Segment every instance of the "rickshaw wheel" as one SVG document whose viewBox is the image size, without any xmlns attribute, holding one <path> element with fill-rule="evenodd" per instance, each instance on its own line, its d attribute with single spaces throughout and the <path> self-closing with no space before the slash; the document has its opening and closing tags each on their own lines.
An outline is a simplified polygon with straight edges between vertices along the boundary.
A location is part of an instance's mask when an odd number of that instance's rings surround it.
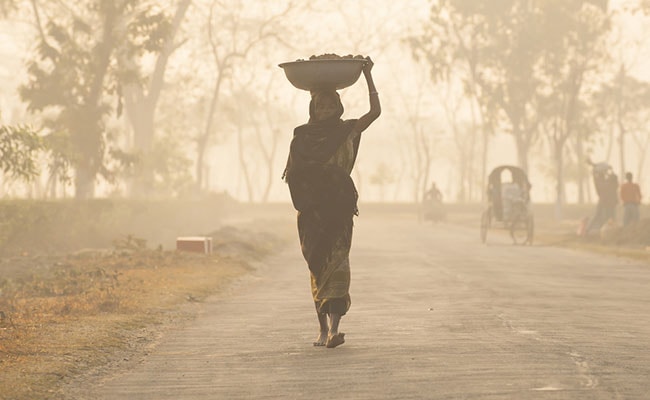
<svg viewBox="0 0 650 400">
<path fill-rule="evenodd" d="M 491 214 L 490 209 L 486 209 L 488 210 L 483 211 L 481 216 L 480 237 L 483 244 L 487 243 L 487 233 L 490 226 L 491 218 Z"/>
<path fill-rule="evenodd" d="M 516 245 L 523 244 L 532 243 L 532 219 L 529 215 L 521 214 L 514 217 L 510 227 L 510 234 L 513 241 Z"/>
</svg>

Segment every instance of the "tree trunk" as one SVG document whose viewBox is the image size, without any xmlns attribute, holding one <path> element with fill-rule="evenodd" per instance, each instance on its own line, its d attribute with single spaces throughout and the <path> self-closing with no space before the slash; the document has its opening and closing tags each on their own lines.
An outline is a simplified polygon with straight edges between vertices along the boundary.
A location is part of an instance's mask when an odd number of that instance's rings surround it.
<svg viewBox="0 0 650 400">
<path fill-rule="evenodd" d="M 201 135 L 197 140 L 197 160 L 195 168 L 196 174 L 196 191 L 199 192 L 204 188 L 203 182 L 204 178 L 203 174 L 204 158 L 207 146 L 207 136 Z"/>
<path fill-rule="evenodd" d="M 91 172 L 91 168 L 82 168 L 78 167 L 75 172 L 75 176 L 74 180 L 75 186 L 75 199 L 89 199 L 94 197 L 95 193 L 95 173 Z"/>
<path fill-rule="evenodd" d="M 113 31 L 119 11 L 111 8 L 104 17 L 102 36 L 101 40 L 94 49 L 93 53 L 98 58 L 93 61 L 95 69 L 86 104 L 81 105 L 84 112 L 79 117 L 83 116 L 82 122 L 72 133 L 80 160 L 75 163 L 75 198 L 84 199 L 94 197 L 96 176 L 103 162 L 101 151 L 103 139 L 103 130 L 100 124 L 102 116 L 100 109 L 101 100 L 104 90 L 104 79 L 108 72 L 111 56 L 115 46 L 115 39 L 113 35 Z"/>
<path fill-rule="evenodd" d="M 625 145 L 625 141 L 626 129 L 624 123 L 623 106 L 623 95 L 625 76 L 626 76 L 625 67 L 621 65 L 619 76 L 619 90 L 617 94 L 617 121 L 619 132 L 618 140 L 619 152 L 619 165 L 620 169 L 619 174 L 619 179 L 622 179 L 626 171 L 625 154 L 626 154 Z"/>
<path fill-rule="evenodd" d="M 625 137 L 626 133 L 622 124 L 619 124 L 619 134 L 618 138 L 619 156 L 619 177 L 621 178 L 625 175 L 626 169 L 626 164 L 625 159 L 626 155 L 625 146 Z"/>
<path fill-rule="evenodd" d="M 577 175 L 578 198 L 578 204 L 585 204 L 585 193 L 584 189 L 585 185 L 585 161 L 584 150 L 583 135 L 579 132 L 576 139 L 576 147 L 577 169 L 578 177 Z"/>
<path fill-rule="evenodd" d="M 465 155 L 461 153 L 460 157 L 459 174 L 459 186 L 457 194 L 457 198 L 459 202 L 464 203 L 466 202 L 466 193 L 465 189 L 466 181 L 467 159 Z"/>
<path fill-rule="evenodd" d="M 197 140 L 197 158 L 196 171 L 197 189 L 200 191 L 203 187 L 203 175 L 204 155 L 207 148 L 208 139 L 211 135 L 213 130 L 214 117 L 216 113 L 216 109 L 219 101 L 221 84 L 222 86 L 223 76 L 221 73 L 221 68 L 218 68 L 217 77 L 213 91 L 204 131 Z"/>
<path fill-rule="evenodd" d="M 638 182 L 642 180 L 646 158 L 646 156 L 650 146 L 650 137 L 647 137 L 644 143 L 640 145 L 639 158 L 637 166 L 636 181 Z"/>
<path fill-rule="evenodd" d="M 254 200 L 254 191 L 248 166 L 245 157 L 243 134 L 243 130 L 241 126 L 238 126 L 237 132 L 238 150 L 240 168 L 245 180 L 246 187 L 248 194 L 248 201 L 252 203 Z"/>
<path fill-rule="evenodd" d="M 421 186 L 420 195 L 423 196 L 426 191 L 429 184 L 430 176 L 431 161 L 432 151 L 430 147 L 431 145 L 426 137 L 424 132 L 420 132 L 421 147 L 424 154 L 423 161 L 423 176 Z"/>
<path fill-rule="evenodd" d="M 414 157 L 412 157 L 414 165 L 413 166 L 412 178 L 413 180 L 413 201 L 418 205 L 421 201 L 421 189 L 423 176 L 422 165 L 422 150 L 420 146 L 419 131 L 416 124 L 412 124 L 413 128 L 413 147 Z"/>
<path fill-rule="evenodd" d="M 468 199 L 470 202 L 474 200 L 475 173 L 474 163 L 468 163 L 468 173 L 467 177 L 468 189 Z M 477 130 L 473 128 L 470 136 L 469 157 L 470 160 L 474 160 L 476 145 L 476 134 Z"/>
<path fill-rule="evenodd" d="M 519 129 L 516 129 L 515 134 L 517 153 L 518 163 L 520 168 L 526 173 L 528 173 L 528 145 L 527 141 L 523 138 L 521 133 Z"/>
<path fill-rule="evenodd" d="M 486 179 L 487 177 L 487 162 L 489 149 L 489 145 L 490 131 L 484 125 L 482 135 L 482 146 L 481 169 L 481 184 L 480 191 L 481 195 L 479 200 L 482 202 L 486 202 L 486 195 L 487 193 L 485 189 L 487 185 Z"/>
<path fill-rule="evenodd" d="M 556 138 L 554 144 L 555 150 L 554 148 L 556 163 L 556 191 L 555 214 L 555 218 L 560 221 L 563 217 L 563 206 L 565 202 L 565 193 L 564 170 L 564 159 L 563 154 L 564 140 Z"/>
<path fill-rule="evenodd" d="M 399 200 L 399 195 L 401 191 L 401 184 L 403 179 L 404 173 L 404 163 L 400 163 L 400 167 L 394 187 L 392 196 L 393 202 L 398 202 Z"/>
<path fill-rule="evenodd" d="M 408 163 L 408 156 L 404 154 L 403 147 L 400 145 L 404 142 L 399 142 L 400 146 L 398 147 L 400 150 L 399 170 L 393 191 L 393 201 L 396 202 L 398 201 L 402 186 L 403 179 Z"/>
<path fill-rule="evenodd" d="M 152 147 L 154 135 L 154 117 L 156 105 L 150 98 L 145 98 L 141 93 L 135 94 L 125 95 L 125 107 L 127 111 L 133 132 L 133 148 L 140 157 L 136 174 L 128 184 L 128 192 L 131 197 L 145 197 L 151 194 L 153 188 L 154 174 L 154 170 L 149 157 Z M 133 101 L 131 96 L 137 96 L 140 100 Z M 124 90 L 127 91 L 132 90 L 130 87 Z"/>
<path fill-rule="evenodd" d="M 266 183 L 261 200 L 265 203 L 269 200 L 270 193 L 273 183 L 277 178 L 275 174 L 274 166 L 277 153 L 278 144 L 281 134 L 277 128 L 271 128 L 271 143 L 269 148 L 265 145 L 259 124 L 256 124 L 256 134 L 260 147 L 263 152 L 266 163 L 267 175 Z M 272 112 L 269 105 L 273 103 L 272 79 L 269 79 L 265 92 L 265 111 L 267 126 L 274 127 L 274 122 L 270 115 Z"/>
<path fill-rule="evenodd" d="M 258 146 L 263 154 L 263 157 L 266 171 L 265 182 L 259 182 L 262 186 L 261 195 L 261 201 L 265 203 L 268 202 L 270 192 L 274 179 L 274 162 L 277 148 L 277 144 L 279 133 L 274 129 L 271 130 L 271 141 L 270 148 L 266 147 L 259 123 L 256 123 L 254 128 L 256 135 L 255 135 Z M 272 122 L 267 117 L 268 126 L 272 126 Z"/>
<path fill-rule="evenodd" d="M 133 147 L 141 155 L 147 156 L 151 151 L 155 133 L 155 116 L 158 104 L 164 85 L 164 78 L 169 59 L 176 48 L 175 39 L 178 31 L 192 0 L 181 0 L 172 19 L 172 28 L 162 50 L 159 54 L 145 95 L 142 87 L 138 85 L 130 85 L 124 89 L 125 108 L 133 130 Z M 146 161 L 141 167 L 138 175 L 130 185 L 129 191 L 135 196 L 146 196 L 151 193 L 153 186 L 153 167 Z"/>
</svg>

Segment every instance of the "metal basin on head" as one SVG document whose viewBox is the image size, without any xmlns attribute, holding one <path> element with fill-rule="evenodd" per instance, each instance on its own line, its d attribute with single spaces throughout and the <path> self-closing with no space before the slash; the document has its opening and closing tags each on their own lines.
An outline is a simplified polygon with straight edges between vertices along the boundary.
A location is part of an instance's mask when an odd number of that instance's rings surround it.
<svg viewBox="0 0 650 400">
<path fill-rule="evenodd" d="M 284 71 L 287 78 L 292 85 L 299 89 L 310 91 L 325 90 L 339 90 L 353 85 L 359 78 L 366 60 L 362 59 L 316 59 L 302 61 L 286 62 L 279 65 Z"/>
</svg>

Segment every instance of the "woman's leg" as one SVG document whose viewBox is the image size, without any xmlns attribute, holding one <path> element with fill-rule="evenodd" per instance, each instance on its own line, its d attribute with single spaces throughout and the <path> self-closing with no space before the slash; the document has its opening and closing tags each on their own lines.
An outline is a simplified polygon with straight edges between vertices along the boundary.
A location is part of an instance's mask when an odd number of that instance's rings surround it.
<svg viewBox="0 0 650 400">
<path fill-rule="evenodd" d="M 335 313 L 329 313 L 330 321 L 330 327 L 326 345 L 326 347 L 331 348 L 337 347 L 345 342 L 344 337 L 344 333 L 339 333 L 338 331 L 340 320 L 342 315 Z"/>
<path fill-rule="evenodd" d="M 327 314 L 317 312 L 318 319 L 320 328 L 320 332 L 318 337 L 313 344 L 315 346 L 325 346 L 327 342 L 328 334 L 329 330 L 327 318 Z"/>
<path fill-rule="evenodd" d="M 329 313 L 330 319 L 329 336 L 337 335 L 338 333 L 338 329 L 341 317 L 341 315 L 339 314 L 331 313 L 330 315 Z"/>
</svg>

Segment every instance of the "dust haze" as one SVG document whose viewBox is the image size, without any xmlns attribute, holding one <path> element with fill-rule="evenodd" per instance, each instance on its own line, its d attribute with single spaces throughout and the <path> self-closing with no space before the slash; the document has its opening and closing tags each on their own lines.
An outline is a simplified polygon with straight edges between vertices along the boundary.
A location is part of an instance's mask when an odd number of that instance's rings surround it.
<svg viewBox="0 0 650 400">
<path fill-rule="evenodd" d="M 459 1 L 376 2 L 272 2 L 151 1 L 113 10 L 115 21 L 79 3 L 2 1 L 0 85 L 0 119 L 5 129 L 25 127 L 45 141 L 41 148 L 22 154 L 34 164 L 29 172 L 21 155 L 3 149 L 3 198 L 180 197 L 223 192 L 242 202 L 284 202 L 290 199 L 281 177 L 293 128 L 306 121 L 309 95 L 290 86 L 277 64 L 328 52 L 369 55 L 376 61 L 375 76 L 384 107 L 383 116 L 365 136 L 354 175 L 363 202 L 420 202 L 427 187 L 435 180 L 448 202 L 483 202 L 487 173 L 502 164 L 521 166 L 530 175 L 535 202 L 583 203 L 596 201 L 587 160 L 610 163 L 620 179 L 629 170 L 642 185 L 647 182 L 648 119 L 646 4 L 629 1 L 506 2 L 498 7 Z M 358 118 L 367 106 L 362 82 L 341 91 L 346 118 Z"/>
<path fill-rule="evenodd" d="M 648 393 L 650 324 L 639 316 L 647 313 L 650 251 L 650 62 L 650 0 L 273 0 L 0 0 L 0 377 L 0 398 L 189 398 L 320 398 L 527 398 L 548 390 L 567 398 L 642 398 Z M 339 90 L 344 120 L 359 119 L 380 101 L 352 159 L 353 220 L 332 244 L 355 238 L 343 252 L 345 306 L 351 308 L 333 346 L 324 312 L 315 314 L 303 240 L 296 232 L 296 211 L 285 176 L 294 129 L 309 122 L 311 93 L 293 86 L 280 64 L 325 55 L 372 61 L 373 90 L 361 74 L 355 83 Z M 310 231 L 318 238 L 321 220 L 315 218 Z"/>
</svg>

